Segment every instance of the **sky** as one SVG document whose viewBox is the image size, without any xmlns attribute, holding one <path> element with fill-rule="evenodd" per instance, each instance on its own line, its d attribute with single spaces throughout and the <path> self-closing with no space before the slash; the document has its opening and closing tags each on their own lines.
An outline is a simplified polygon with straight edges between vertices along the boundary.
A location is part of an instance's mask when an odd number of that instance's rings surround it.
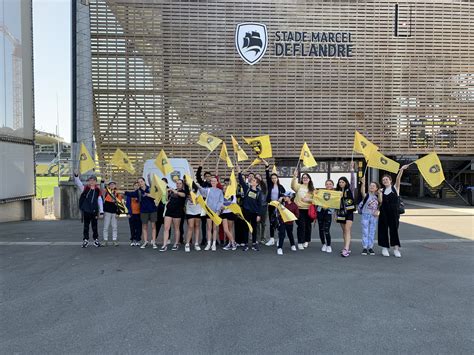
<svg viewBox="0 0 474 355">
<path fill-rule="evenodd" d="M 35 112 L 35 121 L 36 129 L 56 134 L 57 119 L 59 111 L 59 135 L 69 142 L 71 141 L 71 19 L 70 0 L 33 0 L 33 32 L 34 66 Z"/>
</svg>

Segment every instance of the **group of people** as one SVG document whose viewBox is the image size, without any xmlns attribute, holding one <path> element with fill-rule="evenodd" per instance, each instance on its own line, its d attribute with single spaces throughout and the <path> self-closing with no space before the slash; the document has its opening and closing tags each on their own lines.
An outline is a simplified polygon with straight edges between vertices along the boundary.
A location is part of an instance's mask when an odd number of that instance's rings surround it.
<svg viewBox="0 0 474 355">
<path fill-rule="evenodd" d="M 283 255 L 284 239 L 288 238 L 292 252 L 310 247 L 312 225 L 317 223 L 321 242 L 321 252 L 332 253 L 330 228 L 333 221 L 341 225 L 344 243 L 340 256 L 350 257 L 351 233 L 355 210 L 361 215 L 362 239 L 362 255 L 374 255 L 375 235 L 378 230 L 378 242 L 384 256 L 389 256 L 391 246 L 395 257 L 401 257 L 398 230 L 400 211 L 399 193 L 401 177 L 407 166 L 401 167 L 394 184 L 390 175 L 382 176 L 382 189 L 378 182 L 371 181 L 366 189 L 365 176 L 361 180 L 360 192 L 361 200 L 358 204 L 355 197 L 356 177 L 352 164 L 350 180 L 345 177 L 339 178 L 336 185 L 332 180 L 325 181 L 325 189 L 341 191 L 341 198 L 339 209 L 316 206 L 316 219 L 310 211 L 317 191 L 308 172 L 300 174 L 297 169 L 291 182 L 292 192 L 285 189 L 276 173 L 270 173 L 270 165 L 264 160 L 265 165 L 265 178 L 259 174 L 249 173 L 244 175 L 238 166 L 238 186 L 236 195 L 226 196 L 226 191 L 230 183 L 229 177 L 222 180 L 208 171 L 202 173 L 202 162 L 196 172 L 196 182 L 178 178 L 175 189 L 169 187 L 166 201 L 157 201 L 150 193 L 150 182 L 143 177 L 138 178 L 132 191 L 119 192 L 115 181 L 109 181 L 104 189 L 99 188 L 96 175 L 89 176 L 86 187 L 75 172 L 75 183 L 81 189 L 80 206 L 84 223 L 82 248 L 89 246 L 89 229 L 91 225 L 95 247 L 107 246 L 109 242 L 109 229 L 112 225 L 112 244 L 118 246 L 117 216 L 124 212 L 128 213 L 130 230 L 130 245 L 144 249 L 149 246 L 162 252 L 179 249 L 184 243 L 185 252 L 190 252 L 192 245 L 196 251 L 205 250 L 216 251 L 219 244 L 225 250 L 259 250 L 259 245 L 277 246 L 277 255 Z M 294 222 L 285 220 L 271 201 L 277 201 L 296 216 L 297 240 L 293 236 Z M 97 219 L 103 216 L 103 243 L 99 241 Z M 236 215 L 231 208 L 234 203 L 239 205 L 244 217 Z M 218 225 L 209 215 L 210 211 L 220 216 L 223 222 Z M 163 227 L 163 244 L 159 247 L 156 240 Z M 205 201 L 205 208 L 191 196 L 201 196 Z M 269 239 L 266 239 L 265 227 L 267 218 L 270 226 Z M 184 235 L 184 223 L 188 224 Z M 173 231 L 173 243 L 169 242 Z"/>
</svg>

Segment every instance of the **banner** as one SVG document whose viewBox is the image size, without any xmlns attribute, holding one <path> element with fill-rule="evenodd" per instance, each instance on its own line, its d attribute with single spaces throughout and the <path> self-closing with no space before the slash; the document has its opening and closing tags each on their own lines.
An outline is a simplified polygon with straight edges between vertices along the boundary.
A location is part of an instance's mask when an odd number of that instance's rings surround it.
<svg viewBox="0 0 474 355">
<path fill-rule="evenodd" d="M 378 151 L 374 149 L 372 149 L 368 157 L 367 162 L 367 166 L 378 169 L 388 171 L 394 173 L 398 173 L 400 165 L 399 163 L 386 157 L 383 155 Z"/>
<path fill-rule="evenodd" d="M 325 209 L 330 208 L 339 209 L 341 205 L 342 192 L 334 190 L 318 189 L 316 193 L 313 196 L 313 204 L 320 206 Z"/>
<path fill-rule="evenodd" d="M 110 162 L 112 164 L 119 168 L 123 169 L 131 174 L 135 174 L 135 169 L 132 164 L 126 153 L 119 149 L 117 149 L 114 154 Z"/>
<path fill-rule="evenodd" d="M 174 171 L 174 170 L 170 163 L 168 158 L 167 158 L 166 154 L 163 149 L 162 149 L 155 160 L 155 164 L 159 169 L 164 176 L 168 175 L 169 174 Z"/>
<path fill-rule="evenodd" d="M 299 219 L 289 210 L 280 203 L 281 202 L 276 201 L 272 201 L 268 204 L 277 208 L 279 213 L 282 218 L 283 222 L 285 222 L 295 221 Z"/>
<path fill-rule="evenodd" d="M 81 144 L 79 162 L 79 168 L 80 174 L 83 174 L 95 168 L 95 163 L 83 142 Z"/>
<path fill-rule="evenodd" d="M 415 161 L 423 177 L 428 184 L 432 187 L 436 187 L 440 185 L 445 179 L 444 174 L 440 160 L 436 153 L 433 152 Z"/>
<path fill-rule="evenodd" d="M 247 154 L 246 153 L 240 146 L 235 138 L 231 135 L 232 143 L 235 154 L 236 153 L 238 162 L 243 161 L 245 161 L 249 159 Z"/>
<path fill-rule="evenodd" d="M 303 145 L 300 155 L 300 157 L 299 159 L 303 161 L 303 165 L 306 167 L 312 167 L 317 166 L 317 163 L 314 158 L 306 142 Z"/>
<path fill-rule="evenodd" d="M 205 132 L 201 133 L 199 139 L 197 143 L 198 144 L 206 148 L 212 152 L 213 151 L 217 148 L 222 141 L 222 140 L 216 137 L 210 135 Z"/>
<path fill-rule="evenodd" d="M 264 159 L 273 157 L 272 156 L 272 149 L 270 141 L 270 136 L 268 135 L 263 135 L 265 136 L 261 136 L 253 138 L 243 138 L 247 144 L 249 144 L 254 150 L 257 153 L 258 157 Z"/>
</svg>

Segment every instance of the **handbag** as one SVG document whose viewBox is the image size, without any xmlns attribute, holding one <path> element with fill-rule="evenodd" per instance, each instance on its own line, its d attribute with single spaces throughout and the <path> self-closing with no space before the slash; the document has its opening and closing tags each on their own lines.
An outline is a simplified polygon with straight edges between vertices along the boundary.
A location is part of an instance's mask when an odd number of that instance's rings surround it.
<svg viewBox="0 0 474 355">
<path fill-rule="evenodd" d="M 315 205 L 313 204 L 312 203 L 309 207 L 308 212 L 308 216 L 312 222 L 313 221 L 316 220 L 317 216 L 317 210 Z"/>
</svg>

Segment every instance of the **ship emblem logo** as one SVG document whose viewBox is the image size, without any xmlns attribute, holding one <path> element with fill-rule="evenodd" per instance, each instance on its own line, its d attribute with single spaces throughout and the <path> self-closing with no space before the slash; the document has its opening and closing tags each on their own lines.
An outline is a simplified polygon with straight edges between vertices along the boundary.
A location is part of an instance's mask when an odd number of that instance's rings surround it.
<svg viewBox="0 0 474 355">
<path fill-rule="evenodd" d="M 248 64 L 253 65 L 260 61 L 265 53 L 267 48 L 268 40 L 267 30 L 266 25 L 258 23 L 242 23 L 237 25 L 235 35 L 235 44 L 238 52 L 243 60 Z"/>
</svg>

